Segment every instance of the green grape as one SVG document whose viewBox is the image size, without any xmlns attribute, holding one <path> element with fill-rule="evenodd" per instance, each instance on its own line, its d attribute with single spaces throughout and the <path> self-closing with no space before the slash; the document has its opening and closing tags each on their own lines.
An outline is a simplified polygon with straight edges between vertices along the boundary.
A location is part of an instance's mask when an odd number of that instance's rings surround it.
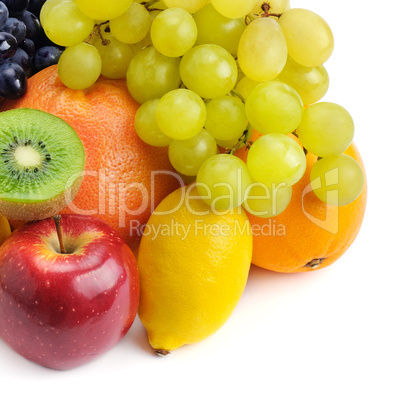
<svg viewBox="0 0 402 402">
<path fill-rule="evenodd" d="M 289 9 L 290 8 L 290 4 L 289 0 L 269 0 L 269 4 L 271 8 L 270 7 L 269 13 L 280 14 Z M 263 12 L 261 7 L 263 3 L 263 0 L 257 0 L 252 10 L 251 9 L 251 13 L 255 14 L 259 14 Z"/>
<path fill-rule="evenodd" d="M 288 134 L 294 131 L 301 122 L 303 110 L 303 104 L 301 98 L 294 89 L 284 83 L 277 81 L 267 81 L 256 86 L 250 93 L 245 103 L 245 109 L 247 117 L 251 125 L 258 131 L 263 134 L 276 133 Z"/>
<path fill-rule="evenodd" d="M 227 140 L 223 140 L 215 139 L 218 146 L 222 147 L 222 148 L 230 150 L 231 149 L 239 142 L 239 137 L 234 137 L 234 138 Z"/>
<path fill-rule="evenodd" d="M 156 121 L 156 108 L 160 99 L 152 99 L 142 104 L 138 109 L 135 116 L 135 129 L 139 137 L 146 143 L 153 146 L 158 147 L 163 147 L 167 146 L 171 143 L 172 139 L 164 134 L 159 128 Z"/>
<path fill-rule="evenodd" d="M 241 69 L 238 63 L 238 61 L 236 57 L 237 73 L 237 78 L 236 85 L 244 76 L 245 78 L 245 75 Z"/>
<path fill-rule="evenodd" d="M 150 11 L 157 10 L 164 10 L 168 8 L 165 3 L 164 1 L 157 1 L 156 3 L 152 4 L 153 5 L 147 7 Z M 144 1 L 139 1 L 140 3 Z M 180 7 L 183 8 L 185 7 Z M 190 1 L 192 0 L 188 0 Z"/>
<path fill-rule="evenodd" d="M 255 4 L 255 0 L 211 0 L 211 3 L 218 12 L 224 16 L 228 18 L 234 19 L 239 18 L 244 18 L 245 15 L 251 12 Z"/>
<path fill-rule="evenodd" d="M 273 79 L 279 75 L 286 63 L 287 57 L 287 47 L 285 37 L 277 21 L 271 18 L 258 18 L 250 23 L 244 31 L 240 39 L 237 54 L 240 67 L 246 76 L 255 81 L 261 82 Z"/>
<path fill-rule="evenodd" d="M 75 1 L 73 0 L 46 0 L 42 7 L 41 8 L 39 17 L 42 27 L 44 27 L 47 16 L 51 9 L 60 4 L 68 2 L 72 3 Z"/>
<path fill-rule="evenodd" d="M 198 193 L 208 205 L 210 205 L 213 211 L 226 211 L 240 206 L 245 200 L 248 189 L 252 182 L 250 174 L 246 165 L 242 160 L 235 156 L 230 154 L 218 154 L 207 159 L 200 168 L 197 175 L 197 185 Z"/>
<path fill-rule="evenodd" d="M 247 126 L 248 121 L 245 112 L 244 104 L 239 98 L 231 96 L 223 96 L 212 99 L 206 104 L 207 112 L 207 116 L 205 124 L 205 127 L 214 138 L 226 141 L 240 138 Z"/>
<path fill-rule="evenodd" d="M 183 56 L 180 65 L 180 76 L 185 86 L 195 92 L 202 97 L 209 99 L 225 95 L 233 89 L 237 80 L 237 66 L 235 61 L 228 51 L 218 45 L 210 44 L 195 46 Z"/>
<path fill-rule="evenodd" d="M 156 109 L 156 120 L 159 127 L 164 134 L 176 140 L 183 140 L 191 138 L 201 131 L 205 123 L 206 117 L 206 108 L 205 104 L 199 95 L 192 91 L 187 89 L 176 89 L 167 93 L 160 99 Z"/>
<path fill-rule="evenodd" d="M 134 54 L 134 48 L 128 44 L 123 43 L 119 41 L 110 33 L 102 32 L 103 41 L 98 37 L 91 43 L 97 48 L 102 60 L 102 67 L 101 74 L 105 77 L 113 79 L 120 79 L 126 76 L 129 64 Z"/>
<path fill-rule="evenodd" d="M 215 44 L 221 46 L 234 56 L 236 55 L 239 41 L 242 34 L 246 27 L 244 19 L 230 19 L 219 14 L 211 4 L 208 4 L 194 14 L 194 19 L 197 25 L 198 30 L 198 34 L 196 42 L 196 45 L 205 44 Z"/>
<path fill-rule="evenodd" d="M 329 87 L 329 77 L 327 71 L 324 66 L 310 67 L 303 66 L 292 59 L 288 57 L 287 63 L 278 77 L 278 79 L 287 84 L 296 90 L 302 99 L 304 105 L 309 105 L 318 102 L 326 93 Z"/>
<path fill-rule="evenodd" d="M 196 176 L 199 169 L 203 163 L 210 157 L 217 154 L 217 145 L 215 139 L 203 128 L 198 134 L 186 140 L 173 140 L 169 146 L 169 159 L 173 167 L 180 173 L 187 176 Z"/>
<path fill-rule="evenodd" d="M 142 50 L 134 55 L 129 65 L 127 72 L 127 86 L 132 97 L 139 103 L 143 103 L 150 99 L 159 98 L 168 92 L 179 87 L 181 82 L 180 78 L 179 69 L 180 59 L 167 57 L 161 54 L 152 46 L 142 49 Z"/>
<path fill-rule="evenodd" d="M 290 57 L 300 64 L 311 67 L 323 65 L 331 55 L 334 47 L 334 40 L 332 32 L 330 28 L 324 19 L 315 13 L 309 10 L 299 8 L 295 8 L 284 12 L 279 21 L 281 27 L 285 36 Z"/>
<path fill-rule="evenodd" d="M 45 15 L 44 20 L 44 30 L 48 38 L 59 46 L 71 46 L 79 43 L 85 40 L 92 31 L 95 23 L 92 19 L 83 14 L 78 8 L 74 2 L 63 2 L 51 8 Z"/>
<path fill-rule="evenodd" d="M 130 44 L 139 42 L 144 39 L 149 31 L 151 24 L 151 19 L 150 14 L 146 8 L 142 5 L 134 2 L 124 13 L 116 18 L 110 20 L 110 29 L 112 34 L 121 42 Z"/>
<path fill-rule="evenodd" d="M 58 64 L 58 75 L 63 84 L 72 89 L 80 90 L 88 88 L 96 82 L 100 75 L 102 66 L 101 58 L 97 49 L 92 45 L 82 42 L 65 49 L 60 58 Z"/>
<path fill-rule="evenodd" d="M 209 0 L 164 0 L 165 5 L 169 8 L 176 7 L 182 8 L 190 13 L 194 13 L 203 7 L 207 4 Z"/>
<path fill-rule="evenodd" d="M 301 142 L 306 149 L 315 155 L 323 157 L 327 156 L 340 154 L 346 150 L 352 141 L 354 136 L 354 125 L 353 120 L 348 111 L 341 106 L 337 104 L 329 102 L 321 102 L 312 105 L 306 108 L 303 113 L 301 123 L 298 128 L 298 134 Z"/>
<path fill-rule="evenodd" d="M 112 0 L 74 0 L 80 10 L 86 15 L 91 18 L 95 20 L 104 21 L 113 19 L 123 14 L 130 6 L 133 2 L 133 0 Z"/>
<path fill-rule="evenodd" d="M 251 187 L 246 199 L 243 204 L 243 206 L 250 214 L 263 218 L 268 218 L 276 216 L 283 212 L 286 209 L 290 202 L 292 194 L 292 187 L 287 187 L 283 185 L 276 186 L 274 183 L 271 188 L 270 188 L 262 183 L 254 182 Z"/>
<path fill-rule="evenodd" d="M 329 205 L 340 206 L 348 204 L 354 201 L 360 194 L 363 189 L 365 180 L 363 171 L 359 164 L 351 157 L 342 153 L 341 155 L 328 156 L 317 161 L 312 167 L 310 175 L 311 187 L 318 198 L 323 202 Z"/>
<path fill-rule="evenodd" d="M 149 46 L 150 45 L 145 46 L 143 45 L 143 41 L 142 41 L 135 44 L 130 44 L 129 46 L 133 49 L 134 55 L 142 51 L 144 48 Z"/>
<path fill-rule="evenodd" d="M 151 31 L 151 37 L 154 47 L 161 53 L 169 57 L 180 57 L 193 47 L 197 37 L 197 26 L 191 14 L 183 9 L 179 8 L 170 8 L 161 12 L 155 19 L 152 24 Z"/>
<path fill-rule="evenodd" d="M 141 49 L 153 45 L 152 43 L 150 31 L 151 31 L 149 28 L 148 32 L 145 37 L 141 41 L 136 43 L 137 44 L 133 44 L 133 46 L 138 46 L 140 50 Z M 149 12 L 151 23 L 151 27 L 152 25 L 152 24 L 157 15 L 158 15 L 163 11 L 158 9 L 159 10 L 153 10 Z"/>
<path fill-rule="evenodd" d="M 288 136 L 281 134 L 269 134 L 260 137 L 251 145 L 247 157 L 247 163 L 250 173 L 254 180 L 262 183 L 269 187 L 275 184 L 277 185 L 282 184 L 286 186 L 291 186 L 300 180 L 304 173 L 306 168 L 306 158 L 302 148 L 298 143 Z"/>
<path fill-rule="evenodd" d="M 247 99 L 250 93 L 256 86 L 260 84 L 260 82 L 256 81 L 253 80 L 246 76 L 245 76 L 238 81 L 235 88 L 236 92 L 240 94 L 243 98 L 245 100 Z"/>
</svg>

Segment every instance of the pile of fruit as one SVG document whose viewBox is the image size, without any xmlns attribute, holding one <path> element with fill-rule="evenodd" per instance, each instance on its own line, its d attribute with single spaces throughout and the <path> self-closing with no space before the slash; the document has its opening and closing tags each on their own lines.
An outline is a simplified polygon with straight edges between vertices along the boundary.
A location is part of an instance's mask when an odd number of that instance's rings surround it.
<svg viewBox="0 0 402 402">
<path fill-rule="evenodd" d="M 291 8 L 288 0 L 166 0 L 162 1 L 52 0 L 31 3 L 36 4 L 43 31 L 59 53 L 50 66 L 34 72 L 25 91 L 3 102 L 0 109 L 0 215 L 5 241 L 0 248 L 0 336 L 21 355 L 40 364 L 57 369 L 76 367 L 112 347 L 127 333 L 137 312 L 148 333 L 149 343 L 158 355 L 165 355 L 183 345 L 199 342 L 217 331 L 233 312 L 244 290 L 251 264 L 270 270 L 289 273 L 315 270 L 330 265 L 346 251 L 359 232 L 365 211 L 367 189 L 363 164 L 354 142 L 354 124 L 351 115 L 339 104 L 321 101 L 330 86 L 325 64 L 334 49 L 334 36 L 324 19 L 309 9 Z"/>
</svg>

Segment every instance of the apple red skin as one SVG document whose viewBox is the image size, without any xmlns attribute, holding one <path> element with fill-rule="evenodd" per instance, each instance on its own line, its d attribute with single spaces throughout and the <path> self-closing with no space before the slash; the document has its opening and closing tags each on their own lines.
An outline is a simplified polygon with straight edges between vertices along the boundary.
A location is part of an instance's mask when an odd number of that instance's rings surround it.
<svg viewBox="0 0 402 402">
<path fill-rule="evenodd" d="M 15 231 L 0 248 L 0 335 L 13 349 L 26 358 L 41 365 L 55 369 L 68 369 L 82 365 L 108 350 L 118 343 L 128 331 L 133 322 L 137 312 L 139 299 L 139 278 L 136 260 L 131 250 L 116 232 L 97 218 L 75 215 L 63 215 L 61 221 L 64 242 L 70 254 L 61 254 L 54 221 L 50 219 L 29 223 Z"/>
</svg>

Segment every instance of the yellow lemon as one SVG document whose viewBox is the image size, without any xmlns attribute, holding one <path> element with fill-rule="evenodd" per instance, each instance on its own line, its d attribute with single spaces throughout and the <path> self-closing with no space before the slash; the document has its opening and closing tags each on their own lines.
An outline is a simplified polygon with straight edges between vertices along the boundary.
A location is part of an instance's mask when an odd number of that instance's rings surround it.
<svg viewBox="0 0 402 402">
<path fill-rule="evenodd" d="M 252 255 L 252 235 L 249 220 L 241 207 L 224 213 L 214 213 L 198 194 L 194 184 L 176 190 L 164 199 L 154 211 L 145 227 L 138 254 L 138 265 L 140 274 L 141 292 L 139 316 L 147 331 L 150 344 L 158 354 L 165 354 L 185 344 L 196 343 L 215 333 L 227 320 L 236 306 L 244 290 L 247 281 Z"/>
<path fill-rule="evenodd" d="M 7 218 L 3 216 L 0 216 L 0 245 L 10 236 L 11 232 L 10 226 L 9 222 Z"/>
</svg>

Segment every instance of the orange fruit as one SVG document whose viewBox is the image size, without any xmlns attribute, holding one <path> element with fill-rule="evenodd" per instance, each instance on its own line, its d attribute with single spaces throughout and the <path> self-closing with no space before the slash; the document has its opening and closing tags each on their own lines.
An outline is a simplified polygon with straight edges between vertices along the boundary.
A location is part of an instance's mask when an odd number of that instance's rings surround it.
<svg viewBox="0 0 402 402">
<path fill-rule="evenodd" d="M 248 214 L 253 234 L 253 251 L 252 264 L 269 270 L 286 273 L 310 271 L 328 266 L 344 254 L 355 239 L 360 229 L 363 220 L 367 198 L 367 181 L 360 196 L 353 202 L 345 206 L 337 207 L 327 205 L 320 201 L 312 191 L 309 182 L 311 168 L 318 158 L 312 154 L 308 152 L 306 172 L 300 181 L 293 186 L 292 200 L 286 210 L 274 218 L 261 218 Z M 345 153 L 354 158 L 364 170 L 363 162 L 356 146 L 352 144 Z M 244 148 L 235 153 L 246 162 L 247 152 Z M 252 139 L 257 139 L 260 133 L 254 133 Z"/>
<path fill-rule="evenodd" d="M 102 77 L 92 86 L 85 90 L 73 90 L 64 86 L 58 77 L 56 64 L 36 74 L 29 79 L 27 93 L 20 99 L 2 102 L 0 110 L 24 107 L 39 109 L 61 117 L 75 129 L 84 144 L 86 155 L 85 177 L 78 193 L 73 202 L 61 212 L 98 216 L 118 232 L 134 250 L 138 245 L 141 231 L 152 211 L 165 197 L 179 186 L 179 180 L 172 175 L 173 170 L 168 158 L 167 148 L 158 148 L 147 145 L 137 135 L 134 128 L 134 118 L 139 105 L 129 94 L 124 80 L 113 80 Z"/>
</svg>

